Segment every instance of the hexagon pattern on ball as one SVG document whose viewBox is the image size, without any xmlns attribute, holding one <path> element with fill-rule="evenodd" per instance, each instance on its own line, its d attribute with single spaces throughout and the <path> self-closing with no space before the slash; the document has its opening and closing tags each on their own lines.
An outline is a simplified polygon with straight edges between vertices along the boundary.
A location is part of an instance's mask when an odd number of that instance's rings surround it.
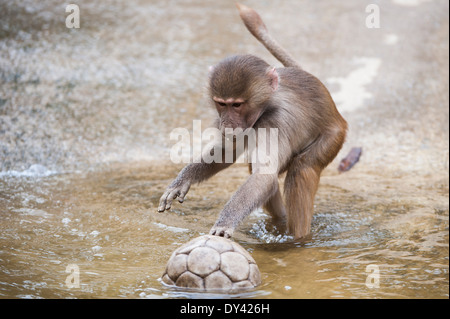
<svg viewBox="0 0 450 319">
<path fill-rule="evenodd" d="M 207 235 L 195 238 L 174 251 L 168 261 L 165 272 L 162 277 L 162 281 L 165 285 L 204 291 L 214 291 L 235 292 L 243 289 L 257 287 L 261 282 L 261 277 L 257 264 L 250 254 L 241 246 L 237 243 L 222 237 Z"/>
</svg>

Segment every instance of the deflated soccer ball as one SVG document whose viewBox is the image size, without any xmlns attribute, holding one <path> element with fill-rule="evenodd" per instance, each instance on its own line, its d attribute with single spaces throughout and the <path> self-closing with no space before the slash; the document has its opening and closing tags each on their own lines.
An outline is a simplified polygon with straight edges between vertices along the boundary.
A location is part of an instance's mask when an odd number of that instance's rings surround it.
<svg viewBox="0 0 450 319">
<path fill-rule="evenodd" d="M 261 282 L 261 276 L 256 262 L 244 248 L 231 240 L 221 237 L 209 235 L 205 235 L 194 239 L 185 244 L 174 251 L 169 260 L 162 278 L 163 283 L 170 286 L 189 288 L 206 291 L 216 290 L 227 291 L 236 291 L 247 288 L 252 288 L 258 286 Z"/>
</svg>

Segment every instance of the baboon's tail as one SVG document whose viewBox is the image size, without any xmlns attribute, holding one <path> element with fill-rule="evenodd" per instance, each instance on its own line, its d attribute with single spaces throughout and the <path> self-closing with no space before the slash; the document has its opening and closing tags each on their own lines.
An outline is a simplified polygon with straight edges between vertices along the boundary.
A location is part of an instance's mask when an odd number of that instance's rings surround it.
<svg viewBox="0 0 450 319">
<path fill-rule="evenodd" d="M 245 25 L 252 35 L 262 43 L 274 57 L 278 59 L 285 67 L 296 67 L 300 68 L 300 65 L 293 59 L 291 55 L 280 46 L 270 35 L 266 27 L 258 13 L 253 9 L 238 3 L 236 3 L 240 16 L 243 21 Z"/>
</svg>

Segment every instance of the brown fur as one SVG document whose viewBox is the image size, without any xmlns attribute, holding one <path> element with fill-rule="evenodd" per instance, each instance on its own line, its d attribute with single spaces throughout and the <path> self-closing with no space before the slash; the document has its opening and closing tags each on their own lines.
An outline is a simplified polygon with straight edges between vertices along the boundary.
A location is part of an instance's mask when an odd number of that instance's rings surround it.
<svg viewBox="0 0 450 319">
<path fill-rule="evenodd" d="M 210 233 L 216 235 L 230 237 L 239 223 L 255 208 L 263 206 L 272 216 L 275 222 L 287 220 L 288 231 L 296 238 L 305 237 L 310 231 L 315 196 L 318 187 L 321 171 L 334 159 L 344 143 L 347 125 L 337 110 L 328 90 L 317 78 L 300 68 L 293 58 L 270 37 L 264 24 L 258 14 L 248 7 L 238 5 L 242 19 L 249 30 L 286 67 L 274 69 L 261 59 L 251 55 L 240 55 L 227 58 L 211 69 L 210 77 L 210 89 L 211 99 L 218 112 L 218 126 L 223 132 L 225 128 L 278 128 L 278 153 L 269 155 L 278 162 L 278 171 L 273 174 L 262 174 L 260 162 L 253 163 L 250 167 L 251 174 L 247 181 L 240 187 L 224 207 Z M 207 164 L 202 162 L 187 165 L 161 197 L 159 211 L 169 209 L 173 199 L 179 196 L 179 201 L 183 201 L 191 183 L 203 181 L 229 165 L 216 163 Z M 286 176 L 284 184 L 284 194 L 286 205 L 284 205 L 278 183 L 278 175 L 285 172 Z"/>
</svg>

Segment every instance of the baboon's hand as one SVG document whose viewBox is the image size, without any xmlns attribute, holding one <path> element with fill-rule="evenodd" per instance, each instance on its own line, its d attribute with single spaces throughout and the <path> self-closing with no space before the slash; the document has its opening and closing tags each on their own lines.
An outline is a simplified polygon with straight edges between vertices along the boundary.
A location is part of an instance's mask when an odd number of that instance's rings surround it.
<svg viewBox="0 0 450 319">
<path fill-rule="evenodd" d="M 158 212 L 163 212 L 170 209 L 173 200 L 178 197 L 178 200 L 181 204 L 184 200 L 185 196 L 189 190 L 191 184 L 190 181 L 180 181 L 174 180 L 169 186 L 161 197 L 159 203 Z"/>
<path fill-rule="evenodd" d="M 233 233 L 233 228 L 227 227 L 213 226 L 209 233 L 209 234 L 226 238 L 231 238 Z"/>
</svg>

